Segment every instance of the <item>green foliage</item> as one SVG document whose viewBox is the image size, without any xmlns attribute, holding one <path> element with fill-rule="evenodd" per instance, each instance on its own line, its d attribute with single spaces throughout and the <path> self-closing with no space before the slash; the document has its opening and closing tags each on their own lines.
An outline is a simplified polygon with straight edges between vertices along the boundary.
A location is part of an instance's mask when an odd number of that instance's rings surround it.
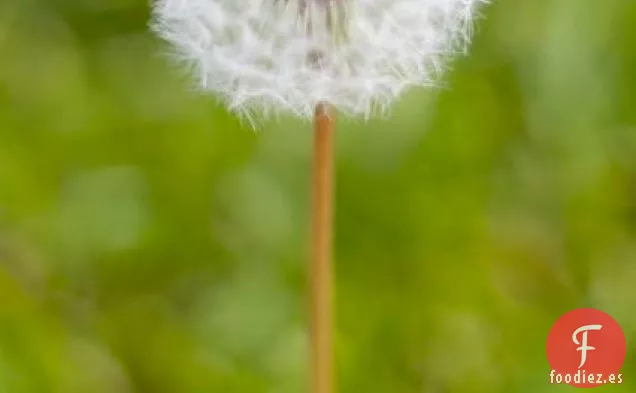
<svg viewBox="0 0 636 393">
<path fill-rule="evenodd" d="M 207 97 L 196 96 L 163 54 L 161 44 L 148 33 L 146 0 L 11 0 L 0 3 L 0 393 L 101 393 L 306 392 L 306 272 L 310 125 L 286 120 L 268 123 L 262 132 L 253 133 Z M 628 0 L 501 0 L 484 9 L 470 56 L 456 60 L 441 89 L 414 92 L 398 105 L 390 117 L 365 124 L 344 119 L 339 122 L 337 176 L 337 342 L 340 391 L 344 393 L 487 392 L 525 393 L 569 391 L 565 386 L 549 386 L 544 344 L 548 329 L 561 313 L 580 306 L 593 306 L 611 313 L 622 325 L 630 345 L 623 390 L 636 389 L 632 343 L 636 329 L 636 116 L 636 2 Z"/>
</svg>

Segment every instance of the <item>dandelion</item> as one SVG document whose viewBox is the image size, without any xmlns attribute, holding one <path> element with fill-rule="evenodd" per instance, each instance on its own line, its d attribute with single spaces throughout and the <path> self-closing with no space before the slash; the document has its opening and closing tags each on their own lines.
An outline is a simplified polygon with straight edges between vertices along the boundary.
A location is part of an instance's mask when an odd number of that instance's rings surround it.
<svg viewBox="0 0 636 393">
<path fill-rule="evenodd" d="M 312 118 L 317 104 L 327 102 L 344 114 L 367 119 L 376 112 L 384 112 L 403 91 L 412 86 L 425 86 L 435 84 L 449 56 L 464 49 L 470 37 L 472 20 L 482 0 L 159 0 L 155 3 L 153 29 L 176 48 L 177 56 L 192 68 L 202 91 L 212 92 L 226 103 L 229 109 L 248 119 L 265 118 L 272 114 L 289 113 L 305 118 Z"/>
<path fill-rule="evenodd" d="M 450 57 L 466 48 L 471 35 L 471 26 L 479 5 L 488 0 L 155 0 L 152 29 L 175 48 L 176 56 L 191 68 L 202 91 L 212 93 L 226 103 L 228 109 L 255 124 L 256 119 L 286 113 L 314 121 L 314 156 L 312 221 L 311 312 L 312 393 L 329 393 L 333 392 L 332 369 L 332 238 L 333 150 L 334 110 L 355 117 L 367 119 L 376 113 L 384 113 L 407 88 L 435 85 Z"/>
</svg>

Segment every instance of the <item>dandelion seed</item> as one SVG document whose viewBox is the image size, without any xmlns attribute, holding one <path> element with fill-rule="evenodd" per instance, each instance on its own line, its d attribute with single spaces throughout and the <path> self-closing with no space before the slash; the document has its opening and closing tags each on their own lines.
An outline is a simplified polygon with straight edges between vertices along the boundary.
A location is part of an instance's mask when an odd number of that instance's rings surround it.
<svg viewBox="0 0 636 393">
<path fill-rule="evenodd" d="M 153 29 L 176 49 L 177 57 L 192 66 L 198 76 L 198 86 L 204 91 L 213 93 L 224 101 L 230 110 L 247 117 L 263 117 L 288 112 L 304 118 L 312 118 L 317 104 L 327 102 L 340 112 L 357 117 L 367 118 L 376 112 L 383 112 L 407 87 L 435 85 L 449 57 L 464 49 L 470 38 L 472 21 L 479 5 L 488 0 L 157 0 L 154 6 Z"/>
</svg>

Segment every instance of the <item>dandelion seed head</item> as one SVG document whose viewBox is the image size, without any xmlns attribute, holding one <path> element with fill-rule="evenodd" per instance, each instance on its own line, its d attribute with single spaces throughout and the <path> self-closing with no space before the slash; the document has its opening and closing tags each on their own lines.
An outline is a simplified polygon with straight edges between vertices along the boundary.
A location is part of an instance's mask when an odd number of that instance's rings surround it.
<svg viewBox="0 0 636 393">
<path fill-rule="evenodd" d="M 249 119 L 287 113 L 310 119 L 318 103 L 328 102 L 341 112 L 356 117 L 368 118 L 376 112 L 384 112 L 408 87 L 436 85 L 449 58 L 465 49 L 471 37 L 471 26 L 479 5 L 488 0 L 155 0 L 152 27 L 158 35 L 172 44 L 177 58 L 190 65 L 197 78 L 197 84 L 204 92 L 212 92 L 224 101 L 229 109 Z"/>
</svg>

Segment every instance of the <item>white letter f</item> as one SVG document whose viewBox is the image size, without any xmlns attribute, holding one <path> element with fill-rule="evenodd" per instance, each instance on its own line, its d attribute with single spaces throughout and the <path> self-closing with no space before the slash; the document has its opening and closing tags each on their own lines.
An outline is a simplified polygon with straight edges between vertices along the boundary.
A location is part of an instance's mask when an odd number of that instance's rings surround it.
<svg viewBox="0 0 636 393">
<path fill-rule="evenodd" d="M 581 362 L 578 368 L 580 369 L 586 362 L 586 356 L 588 350 L 595 350 L 596 348 L 587 345 L 588 339 L 588 330 L 601 330 L 602 325 L 587 325 L 579 328 L 574 331 L 572 338 L 574 343 L 581 346 L 577 348 L 577 351 L 581 351 Z M 582 332 L 582 342 L 578 342 L 577 335 Z"/>
</svg>

